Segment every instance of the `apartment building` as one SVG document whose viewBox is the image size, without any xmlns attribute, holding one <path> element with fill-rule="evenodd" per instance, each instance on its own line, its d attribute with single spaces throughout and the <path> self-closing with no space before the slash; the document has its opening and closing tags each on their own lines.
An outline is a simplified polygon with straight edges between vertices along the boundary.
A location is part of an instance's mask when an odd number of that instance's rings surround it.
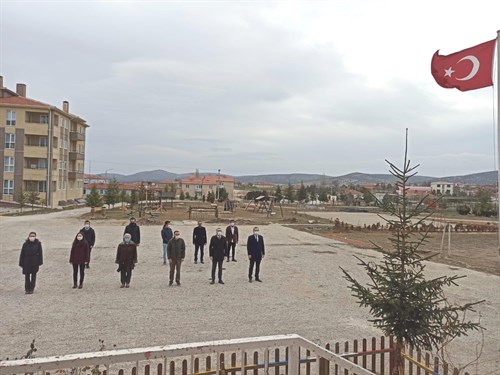
<svg viewBox="0 0 500 375">
<path fill-rule="evenodd" d="M 208 192 L 211 192 L 217 196 L 217 190 L 224 188 L 228 194 L 228 198 L 233 201 L 234 197 L 234 177 L 226 175 L 214 175 L 196 176 L 196 174 L 183 179 L 180 181 L 181 189 L 185 194 L 188 193 L 190 197 L 196 197 L 200 199 L 204 196 L 208 196 Z"/>
<path fill-rule="evenodd" d="M 7 201 L 16 201 L 22 192 L 31 191 L 38 191 L 42 202 L 51 207 L 56 207 L 83 197 L 83 185 L 86 130 L 88 126 L 85 120 L 69 112 L 69 103 L 64 101 L 61 109 L 49 104 L 26 98 L 26 84 L 17 84 L 15 92 L 3 86 L 3 77 L 0 76 L 0 178 L 2 185 L 0 192 L 0 200 Z"/>
<path fill-rule="evenodd" d="M 431 182 L 431 188 L 433 193 L 443 195 L 453 195 L 454 193 L 454 184 L 450 182 L 442 181 L 434 181 L 436 182 Z"/>
</svg>

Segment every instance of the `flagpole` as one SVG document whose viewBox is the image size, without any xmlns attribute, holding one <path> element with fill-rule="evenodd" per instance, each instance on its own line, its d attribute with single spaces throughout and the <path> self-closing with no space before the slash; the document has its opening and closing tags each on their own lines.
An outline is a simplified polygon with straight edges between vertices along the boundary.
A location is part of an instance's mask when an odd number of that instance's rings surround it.
<svg viewBox="0 0 500 375">
<path fill-rule="evenodd" d="M 498 198 L 497 207 L 498 227 L 497 225 L 498 235 L 498 251 L 500 257 L 500 30 L 497 30 L 497 41 L 496 46 L 497 54 L 496 65 L 497 69 L 496 70 L 497 80 L 496 84 L 497 94 L 497 152 L 498 156 L 497 169 L 497 175 L 498 179 L 497 188 L 497 192 Z"/>
</svg>

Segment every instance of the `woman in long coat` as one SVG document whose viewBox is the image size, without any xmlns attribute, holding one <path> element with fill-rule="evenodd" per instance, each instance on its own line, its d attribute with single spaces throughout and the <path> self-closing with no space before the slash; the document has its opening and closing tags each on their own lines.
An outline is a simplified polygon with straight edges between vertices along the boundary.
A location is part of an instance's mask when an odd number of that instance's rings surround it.
<svg viewBox="0 0 500 375">
<path fill-rule="evenodd" d="M 36 281 L 36 276 L 40 266 L 43 264 L 43 260 L 42 247 L 41 243 L 36 237 L 36 232 L 30 232 L 28 237 L 22 247 L 20 255 L 19 266 L 22 267 L 22 271 L 25 276 L 25 294 L 31 294 L 34 292 Z"/>
<path fill-rule="evenodd" d="M 73 242 L 70 254 L 70 258 L 69 262 L 73 265 L 73 288 L 77 288 L 78 270 L 80 270 L 80 276 L 78 288 L 80 289 L 83 287 L 83 283 L 85 274 L 85 265 L 89 262 L 90 258 L 90 247 L 88 243 L 84 238 L 83 234 L 80 231 L 76 236 Z"/>
<path fill-rule="evenodd" d="M 118 245 L 115 263 L 119 265 L 117 271 L 120 272 L 121 288 L 128 288 L 131 280 L 132 271 L 137 263 L 137 245 L 131 240 L 131 236 L 129 233 L 125 233 L 123 238 L 123 242 Z"/>
</svg>

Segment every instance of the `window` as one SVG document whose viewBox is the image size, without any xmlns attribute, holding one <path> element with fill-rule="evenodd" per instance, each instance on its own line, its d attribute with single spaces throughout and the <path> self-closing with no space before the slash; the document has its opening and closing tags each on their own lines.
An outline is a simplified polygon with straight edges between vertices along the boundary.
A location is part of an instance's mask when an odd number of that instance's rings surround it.
<svg viewBox="0 0 500 375">
<path fill-rule="evenodd" d="M 38 159 L 38 161 L 37 165 L 38 169 L 47 169 L 48 165 L 48 163 L 47 159 Z"/>
<path fill-rule="evenodd" d="M 48 124 L 48 115 L 40 115 L 40 124 Z"/>
<path fill-rule="evenodd" d="M 39 140 L 39 146 L 43 147 L 47 147 L 48 145 L 48 141 L 47 137 L 40 137 Z"/>
<path fill-rule="evenodd" d="M 6 156 L 8 157 L 4 157 L 4 172 L 13 172 L 14 170 L 14 157 L 10 156 Z"/>
<path fill-rule="evenodd" d="M 13 126 L 15 126 L 16 122 L 16 111 L 14 110 L 7 110 L 6 125 Z"/>
<path fill-rule="evenodd" d="M 4 184 L 3 193 L 5 195 L 13 195 L 14 193 L 14 181 L 12 180 L 4 180 Z"/>
<path fill-rule="evenodd" d="M 38 181 L 38 192 L 46 192 L 47 190 L 46 181 Z"/>
<path fill-rule="evenodd" d="M 6 133 L 5 136 L 5 148 L 8 149 L 14 149 L 15 147 L 15 134 L 11 133 Z"/>
</svg>

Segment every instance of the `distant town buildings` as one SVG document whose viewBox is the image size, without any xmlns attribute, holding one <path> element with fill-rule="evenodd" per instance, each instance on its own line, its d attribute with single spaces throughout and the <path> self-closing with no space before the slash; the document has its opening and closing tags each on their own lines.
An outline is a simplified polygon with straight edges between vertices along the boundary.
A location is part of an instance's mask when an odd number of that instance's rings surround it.
<svg viewBox="0 0 500 375">
<path fill-rule="evenodd" d="M 63 101 L 61 109 L 53 105 L 30 99 L 26 97 L 26 85 L 18 82 L 15 92 L 3 86 L 3 77 L 0 76 L 0 140 L 3 144 L 0 148 L 0 177 L 3 186 L 0 192 L 0 200 L 7 201 L 16 201 L 22 192 L 33 191 L 38 192 L 41 200 L 48 206 L 53 207 L 66 204 L 83 197 L 83 179 L 85 152 L 86 130 L 88 126 L 85 120 L 69 112 L 69 102 Z"/>
<path fill-rule="evenodd" d="M 442 181 L 434 181 L 436 182 L 431 182 L 431 188 L 433 193 L 439 195 L 453 195 L 454 193 L 454 184 L 450 182 Z"/>
<path fill-rule="evenodd" d="M 184 194 L 188 193 L 191 198 L 202 199 L 203 196 L 207 197 L 209 191 L 217 196 L 217 191 L 224 188 L 228 195 L 228 199 L 233 200 L 234 198 L 234 177 L 226 175 L 198 175 L 194 174 L 180 181 L 180 185 L 181 189 Z"/>
</svg>

